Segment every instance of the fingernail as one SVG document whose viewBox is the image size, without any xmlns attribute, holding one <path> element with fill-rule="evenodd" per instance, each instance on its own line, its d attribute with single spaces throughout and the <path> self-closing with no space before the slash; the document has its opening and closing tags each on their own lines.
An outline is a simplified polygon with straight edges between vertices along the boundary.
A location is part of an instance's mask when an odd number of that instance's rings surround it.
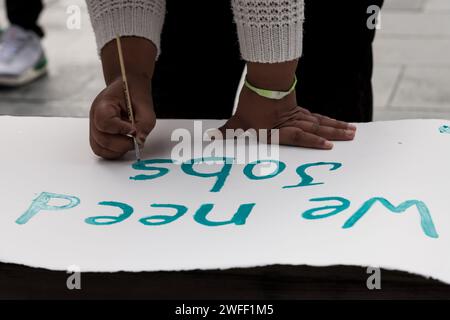
<svg viewBox="0 0 450 320">
<path fill-rule="evenodd" d="M 348 129 L 355 131 L 357 128 L 356 126 L 352 124 L 348 124 Z"/>
<path fill-rule="evenodd" d="M 332 149 L 334 145 L 329 141 L 325 141 L 324 146 L 326 149 Z"/>
<path fill-rule="evenodd" d="M 345 130 L 345 132 L 348 137 L 352 137 L 355 136 L 355 131 L 353 130 Z"/>
<path fill-rule="evenodd" d="M 137 137 L 137 141 L 139 145 L 144 145 L 146 140 L 146 136 L 144 135 L 140 135 Z"/>
</svg>

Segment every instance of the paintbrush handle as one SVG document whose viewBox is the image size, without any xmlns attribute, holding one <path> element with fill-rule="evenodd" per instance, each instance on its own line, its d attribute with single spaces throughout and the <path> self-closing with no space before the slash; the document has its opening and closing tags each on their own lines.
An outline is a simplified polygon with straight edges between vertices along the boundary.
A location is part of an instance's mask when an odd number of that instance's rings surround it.
<svg viewBox="0 0 450 320">
<path fill-rule="evenodd" d="M 126 105 L 128 113 L 129 120 L 131 121 L 133 127 L 135 127 L 135 123 L 134 114 L 132 106 L 128 83 L 127 78 L 126 70 L 124 61 L 122 48 L 120 38 L 116 35 L 116 39 L 118 50 L 119 60 L 122 78 L 123 80 L 123 88 L 126 101 Z"/>
<path fill-rule="evenodd" d="M 134 114 L 132 106 L 130 93 L 127 78 L 121 43 L 119 36 L 116 36 L 116 39 L 118 51 L 120 66 L 123 82 L 123 88 L 125 97 L 129 120 L 130 120 L 133 127 L 135 129 L 135 123 Z M 135 136 L 132 136 L 133 140 L 135 152 L 136 157 L 137 161 L 140 161 L 140 150 Z"/>
</svg>

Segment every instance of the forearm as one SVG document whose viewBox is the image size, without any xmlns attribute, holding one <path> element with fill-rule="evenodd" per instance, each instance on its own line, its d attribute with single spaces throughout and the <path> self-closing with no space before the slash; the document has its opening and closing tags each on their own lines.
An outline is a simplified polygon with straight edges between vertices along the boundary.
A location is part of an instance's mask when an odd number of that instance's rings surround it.
<svg viewBox="0 0 450 320">
<path fill-rule="evenodd" d="M 237 28 L 242 58 L 247 61 L 247 80 L 254 86 L 270 90 L 287 91 L 292 85 L 294 81 L 298 60 L 302 53 L 304 10 L 304 0 L 232 0 L 234 17 Z"/>
<path fill-rule="evenodd" d="M 295 72 L 299 61 L 296 59 L 287 62 L 277 63 L 257 63 L 251 62 L 247 63 L 247 75 L 246 77 L 250 84 L 259 88 L 278 91 L 287 91 L 292 87 L 295 77 Z"/>
<path fill-rule="evenodd" d="M 125 67 L 128 74 L 142 78 L 149 85 L 153 76 L 154 68 L 158 50 L 154 43 L 144 38 L 138 37 L 122 37 L 121 42 Z M 121 72 L 119 61 L 117 45 L 115 39 L 106 44 L 101 51 L 101 57 L 104 75 L 106 84 L 108 85 L 122 75 Z"/>
</svg>

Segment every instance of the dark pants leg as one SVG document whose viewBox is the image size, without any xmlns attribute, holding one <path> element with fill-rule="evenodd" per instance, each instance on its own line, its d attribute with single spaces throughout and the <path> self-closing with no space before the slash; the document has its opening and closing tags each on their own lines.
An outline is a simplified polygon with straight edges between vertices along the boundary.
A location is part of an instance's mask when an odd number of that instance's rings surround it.
<svg viewBox="0 0 450 320">
<path fill-rule="evenodd" d="M 162 53 L 157 62 L 153 82 L 153 95 L 156 113 L 159 118 L 204 118 L 226 119 L 231 116 L 235 96 L 243 69 L 245 64 L 240 58 L 236 29 L 233 21 L 230 0 L 203 0 L 189 1 L 167 0 L 167 13 L 162 36 Z"/>
<path fill-rule="evenodd" d="M 10 23 L 17 25 L 27 30 L 33 31 L 42 37 L 44 34 L 43 30 L 38 26 L 37 21 L 41 12 L 43 8 L 42 0 L 6 0 L 7 15 Z"/>
<path fill-rule="evenodd" d="M 367 19 L 371 16 L 367 12 L 367 8 L 371 5 L 382 6 L 384 0 L 356 0 L 334 1 L 305 0 L 304 46 L 297 73 L 299 84 L 297 90 L 297 100 L 300 105 L 312 111 L 345 121 L 363 122 L 372 121 L 373 105 L 373 99 L 371 82 L 373 65 L 372 44 L 375 34 L 375 30 L 370 30 L 367 26 Z"/>
</svg>

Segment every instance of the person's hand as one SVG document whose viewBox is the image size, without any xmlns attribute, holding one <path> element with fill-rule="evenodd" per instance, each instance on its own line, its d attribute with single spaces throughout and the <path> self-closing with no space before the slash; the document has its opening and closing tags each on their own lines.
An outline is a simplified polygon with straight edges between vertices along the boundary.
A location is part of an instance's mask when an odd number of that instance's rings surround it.
<svg viewBox="0 0 450 320">
<path fill-rule="evenodd" d="M 241 129 L 245 130 L 252 129 L 268 129 L 270 135 L 270 129 L 279 129 L 279 144 L 321 149 L 330 149 L 334 146 L 331 141 L 336 140 L 353 140 L 355 136 L 356 126 L 324 116 L 311 113 L 307 110 L 297 105 L 295 92 L 280 100 L 273 100 L 266 98 L 260 96 L 244 86 L 240 94 L 238 105 L 236 113 L 219 129 L 226 138 L 226 129 Z M 265 138 L 270 142 L 270 136 Z"/>
<path fill-rule="evenodd" d="M 96 98 L 93 103 L 90 112 L 90 144 L 93 151 L 96 155 L 106 159 L 117 159 L 121 157 L 126 153 L 134 148 L 133 140 L 130 136 L 135 136 L 140 146 L 144 144 L 147 136 L 155 126 L 156 118 L 153 108 L 153 104 L 150 91 L 150 81 L 144 77 L 129 74 L 127 76 L 135 119 L 135 129 L 129 120 L 124 93 L 122 78 L 118 78 L 110 83 Z"/>
</svg>

